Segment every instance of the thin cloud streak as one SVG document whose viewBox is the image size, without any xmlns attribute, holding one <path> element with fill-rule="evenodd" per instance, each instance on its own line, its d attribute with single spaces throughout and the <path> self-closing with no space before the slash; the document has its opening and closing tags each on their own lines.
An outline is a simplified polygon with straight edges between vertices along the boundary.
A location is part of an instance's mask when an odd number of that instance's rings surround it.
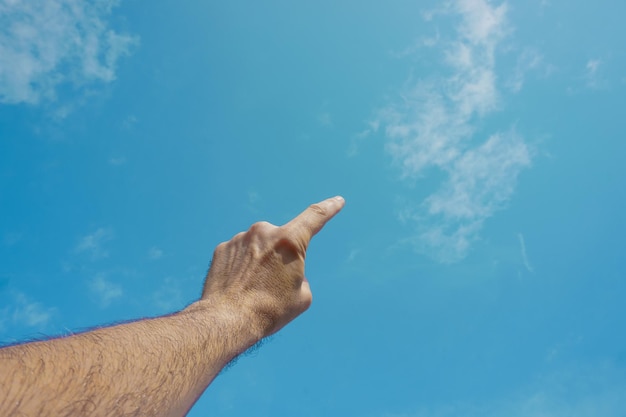
<svg viewBox="0 0 626 417">
<path fill-rule="evenodd" d="M 28 103 L 33 104 L 56 99 L 58 87 L 65 84 L 80 88 L 95 82 L 106 83 L 114 81 L 117 64 L 120 57 L 127 55 L 138 42 L 137 37 L 117 33 L 108 27 L 107 17 L 119 2 L 115 0 L 104 0 L 96 2 L 87 2 L 72 0 L 36 0 L 24 1 L 0 0 L 0 102 L 8 104 Z"/>
<path fill-rule="evenodd" d="M 456 39 L 439 41 L 444 47 L 442 61 L 449 71 L 447 76 L 426 78 L 408 84 L 403 91 L 401 101 L 381 110 L 379 117 L 387 139 L 386 149 L 401 172 L 402 178 L 415 180 L 426 175 L 427 170 L 434 168 L 445 173 L 447 178 L 436 191 L 419 205 L 403 210 L 405 219 L 412 219 L 417 227 L 417 234 L 411 240 L 418 251 L 425 253 L 442 262 L 457 262 L 468 254 L 472 242 L 478 239 L 483 222 L 505 206 L 513 194 L 519 173 L 531 165 L 532 153 L 520 135 L 510 128 L 506 131 L 493 133 L 482 143 L 477 143 L 479 122 L 487 116 L 501 109 L 503 100 L 496 72 L 496 52 L 499 45 L 508 35 L 509 29 L 506 17 L 507 3 L 496 6 L 485 0 L 457 0 L 444 13 L 458 15 L 462 19 L 456 29 Z M 524 82 L 520 77 L 514 87 L 521 88 Z"/>
<path fill-rule="evenodd" d="M 522 258 L 524 265 L 529 272 L 534 273 L 534 269 L 533 268 L 529 261 L 526 248 L 525 241 L 523 236 L 520 232 L 518 235 L 518 239 L 519 239 Z"/>
</svg>

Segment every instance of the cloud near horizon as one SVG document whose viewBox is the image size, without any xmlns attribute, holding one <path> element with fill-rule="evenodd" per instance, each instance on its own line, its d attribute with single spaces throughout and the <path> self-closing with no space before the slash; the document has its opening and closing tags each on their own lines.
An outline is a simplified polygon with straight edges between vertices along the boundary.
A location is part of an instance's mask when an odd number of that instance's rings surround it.
<svg viewBox="0 0 626 417">
<path fill-rule="evenodd" d="M 438 407 L 402 413 L 386 413 L 380 417 L 597 417 L 622 417 L 626 411 L 626 404 L 623 399 L 626 394 L 626 380 L 624 376 L 624 367 L 612 362 L 592 363 L 583 362 L 539 375 L 526 385 L 521 385 L 512 393 L 502 398 L 481 403 L 466 403 L 442 405 Z"/>
<path fill-rule="evenodd" d="M 399 168 L 403 179 L 421 179 L 431 167 L 445 173 L 446 178 L 437 190 L 418 205 L 402 209 L 404 219 L 412 219 L 418 231 L 411 239 L 417 250 L 443 262 L 457 262 L 469 253 L 471 243 L 476 240 L 485 220 L 504 207 L 513 194 L 518 177 L 522 170 L 531 165 L 532 152 L 522 137 L 511 128 L 487 135 L 479 134 L 480 121 L 502 108 L 503 97 L 496 68 L 496 55 L 498 47 L 510 31 L 506 18 L 507 6 L 505 2 L 497 6 L 486 0 L 457 0 L 444 10 L 434 14 L 454 15 L 461 18 L 453 40 L 439 39 L 427 46 L 442 49 L 441 63 L 449 70 L 446 76 L 435 76 L 408 83 L 401 95 L 401 100 L 388 106 L 380 111 L 379 118 L 387 140 L 385 148 Z M 523 82 L 517 81 L 517 85 L 520 89 Z M 522 80 L 523 74 L 517 74 L 518 79 Z"/>
<path fill-rule="evenodd" d="M 110 28 L 106 19 L 119 0 L 104 0 L 93 3 L 74 0 L 34 0 L 28 1 L 0 0 L 0 103 L 11 104 L 27 103 L 33 104 L 56 99 L 58 87 L 69 84 L 78 89 L 96 82 L 107 83 L 114 80 L 117 63 L 120 57 L 129 54 L 131 48 L 139 42 L 137 37 L 118 33 Z"/>
</svg>

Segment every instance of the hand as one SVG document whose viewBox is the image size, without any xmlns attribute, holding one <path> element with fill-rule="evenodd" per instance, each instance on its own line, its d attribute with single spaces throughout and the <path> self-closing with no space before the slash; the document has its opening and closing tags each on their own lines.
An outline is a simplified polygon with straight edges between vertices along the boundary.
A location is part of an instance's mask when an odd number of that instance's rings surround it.
<svg viewBox="0 0 626 417">
<path fill-rule="evenodd" d="M 237 234 L 232 239 L 217 246 L 203 289 L 202 300 L 217 299 L 242 312 L 249 315 L 250 325 L 257 326 L 260 338 L 273 334 L 308 308 L 312 300 L 312 292 L 303 272 L 307 247 L 312 237 L 321 230 L 326 223 L 342 209 L 345 203 L 342 197 L 335 197 L 312 205 L 288 223 L 279 227 L 266 222 L 254 223 L 248 231 Z"/>
<path fill-rule="evenodd" d="M 309 307 L 312 293 L 304 276 L 304 261 L 309 240 L 345 205 L 343 198 L 332 198 L 312 206 L 281 228 L 265 223 L 256 223 L 249 230 L 218 246 L 204 286 L 202 299 L 178 313 L 96 329 L 66 337 L 14 346 L 0 349 L 0 416 L 119 415 L 183 416 L 227 363 L 250 347 L 260 339 L 277 331 Z"/>
</svg>

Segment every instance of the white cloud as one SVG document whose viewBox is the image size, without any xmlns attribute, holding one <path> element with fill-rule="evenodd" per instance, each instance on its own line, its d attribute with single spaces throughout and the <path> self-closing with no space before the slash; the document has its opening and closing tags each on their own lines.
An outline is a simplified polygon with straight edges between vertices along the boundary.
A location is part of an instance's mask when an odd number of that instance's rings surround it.
<svg viewBox="0 0 626 417">
<path fill-rule="evenodd" d="M 459 32 L 465 40 L 474 45 L 479 45 L 487 47 L 486 52 L 493 54 L 493 48 L 502 38 L 506 31 L 506 18 L 507 6 L 505 2 L 496 7 L 491 5 L 489 1 L 485 0 L 457 0 L 453 8 L 455 12 L 461 15 L 462 21 L 459 27 Z"/>
<path fill-rule="evenodd" d="M 104 274 L 98 274 L 91 280 L 90 284 L 90 288 L 93 293 L 97 296 L 100 302 L 101 306 L 106 307 L 114 300 L 121 297 L 123 295 L 123 291 L 121 286 L 117 284 L 113 283 L 109 281 L 105 278 Z"/>
<path fill-rule="evenodd" d="M 349 254 L 346 260 L 347 263 L 351 263 L 355 261 L 361 251 L 360 249 L 352 249 L 349 253 Z"/>
<path fill-rule="evenodd" d="M 575 71 L 576 74 L 573 79 L 575 84 L 566 88 L 567 95 L 576 95 L 586 91 L 604 91 L 608 90 L 613 82 L 617 81 L 616 79 L 612 79 L 607 76 L 609 64 L 606 59 L 596 58 L 591 58 L 586 60 L 582 68 L 579 66 Z"/>
<path fill-rule="evenodd" d="M 599 69 L 603 66 L 603 62 L 599 59 L 591 59 L 587 61 L 585 69 L 585 78 L 587 82 L 587 86 L 590 88 L 596 88 L 600 87 L 602 83 L 599 74 Z"/>
<path fill-rule="evenodd" d="M 41 328 L 48 324 L 55 312 L 55 309 L 46 307 L 40 303 L 32 300 L 24 294 L 15 290 L 11 295 L 12 298 L 6 306 L 0 310 L 0 330 L 8 323 L 18 326 Z"/>
<path fill-rule="evenodd" d="M 380 127 L 380 120 L 371 120 L 367 123 L 368 127 L 362 131 L 358 133 L 353 136 L 349 147 L 347 153 L 348 157 L 353 157 L 358 154 L 360 145 L 363 140 L 367 139 L 371 135 L 377 133 Z"/>
<path fill-rule="evenodd" d="M 323 112 L 323 113 L 318 114 L 317 119 L 320 125 L 324 127 L 331 127 L 333 126 L 333 122 L 331 114 L 327 112 Z"/>
<path fill-rule="evenodd" d="M 529 272 L 533 273 L 535 271 L 529 261 L 526 249 L 525 241 L 523 236 L 520 232 L 518 235 L 518 239 L 519 239 L 522 258 L 524 265 Z"/>
<path fill-rule="evenodd" d="M 512 196 L 519 173 L 531 164 L 531 151 L 522 138 L 512 130 L 492 134 L 482 143 L 477 143 L 480 121 L 501 108 L 503 99 L 496 70 L 496 53 L 498 47 L 508 34 L 509 30 L 506 18 L 507 7 L 505 3 L 496 6 L 485 0 L 456 0 L 447 11 L 461 17 L 454 40 L 440 41 L 444 46 L 443 63 L 449 71 L 446 76 L 437 76 L 419 80 L 408 85 L 402 95 L 402 101 L 381 110 L 380 115 L 387 141 L 386 148 L 405 178 L 421 178 L 429 168 L 436 168 L 448 176 L 439 189 L 428 197 L 417 207 L 402 210 L 405 219 L 413 219 L 417 224 L 418 234 L 412 239 L 417 249 L 445 262 L 455 262 L 466 256 L 472 242 L 477 238 L 485 220 L 504 207 Z M 519 79 L 516 84 L 521 88 L 523 80 Z"/>
<path fill-rule="evenodd" d="M 487 218 L 507 201 L 512 193 L 516 178 L 522 168 L 530 163 L 530 157 L 528 149 L 520 137 L 514 133 L 492 135 L 483 145 L 467 150 L 446 167 L 449 175 L 448 180 L 440 190 L 426 199 L 426 205 L 430 215 L 440 215 L 449 220 L 465 220 L 472 221 Z"/>
<path fill-rule="evenodd" d="M 259 210 L 259 205 L 262 201 L 262 197 L 259 192 L 253 190 L 249 190 L 247 193 L 247 209 L 251 212 L 257 214 L 258 214 Z"/>
<path fill-rule="evenodd" d="M 0 0 L 0 102 L 11 104 L 20 103 L 36 104 L 44 100 L 55 100 L 58 86 L 69 84 L 79 88 L 94 82 L 110 82 L 114 80 L 117 63 L 120 57 L 129 54 L 130 48 L 138 42 L 136 37 L 120 34 L 109 28 L 106 19 L 119 0 L 102 0 L 95 2 L 76 0 Z"/>
<path fill-rule="evenodd" d="M 159 259 L 163 256 L 163 252 L 160 248 L 154 247 L 153 247 L 149 250 L 148 254 L 149 258 L 153 260 L 155 260 Z"/>
<path fill-rule="evenodd" d="M 77 253 L 88 253 L 92 260 L 108 257 L 108 251 L 103 248 L 104 243 L 112 239 L 113 237 L 113 233 L 110 229 L 104 228 L 99 228 L 93 233 L 85 236 L 80 239 L 74 250 Z"/>
<path fill-rule="evenodd" d="M 260 195 L 257 191 L 253 191 L 251 190 L 249 191 L 248 192 L 248 203 L 252 205 L 258 203 L 260 200 Z"/>
<path fill-rule="evenodd" d="M 127 160 L 126 157 L 122 156 L 118 157 L 113 157 L 108 160 L 109 164 L 115 166 L 120 166 L 126 164 Z"/>
<path fill-rule="evenodd" d="M 45 307 L 40 303 L 32 301 L 19 292 L 16 296 L 15 305 L 12 316 L 14 323 L 25 325 L 31 327 L 40 327 L 46 325 L 49 321 L 55 309 Z"/>
<path fill-rule="evenodd" d="M 624 369 L 608 363 L 582 366 L 576 365 L 569 368 L 545 374 L 528 386 L 518 389 L 516 394 L 504 399 L 499 398 L 483 404 L 451 404 L 405 413 L 385 413 L 382 417 L 599 417 L 622 417 L 626 412 L 626 380 L 624 376 Z"/>
<path fill-rule="evenodd" d="M 507 81 L 507 86 L 511 91 L 516 93 L 521 91 L 525 82 L 526 75 L 529 71 L 538 70 L 542 66 L 546 73 L 550 73 L 551 68 L 543 63 L 543 58 L 536 50 L 530 49 L 525 49 L 518 58 L 516 66 L 511 76 Z"/>
<path fill-rule="evenodd" d="M 132 128 L 137 124 L 139 120 L 138 119 L 135 115 L 130 115 L 125 119 L 123 120 L 122 124 L 122 128 L 128 130 Z"/>
<path fill-rule="evenodd" d="M 592 59 L 594 60 L 589 60 L 586 65 L 587 73 L 592 76 L 596 73 L 601 64 L 601 61 L 596 59 Z"/>
</svg>

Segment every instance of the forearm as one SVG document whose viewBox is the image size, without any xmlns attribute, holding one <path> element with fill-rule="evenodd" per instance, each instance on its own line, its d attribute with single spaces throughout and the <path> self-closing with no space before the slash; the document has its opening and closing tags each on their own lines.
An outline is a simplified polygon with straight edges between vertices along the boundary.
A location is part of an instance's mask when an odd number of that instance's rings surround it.
<svg viewBox="0 0 626 417">
<path fill-rule="evenodd" d="M 200 300 L 177 314 L 99 329 L 73 336 L 0 349 L 0 416 L 135 416 L 172 417 L 185 415 L 203 391 L 228 362 L 263 338 L 276 332 L 308 308 L 312 299 L 309 283 L 304 275 L 304 261 L 309 241 L 345 204 L 340 196 L 312 205 L 284 226 L 275 226 L 265 222 L 254 223 L 247 232 L 240 233 L 216 248 Z"/>
<path fill-rule="evenodd" d="M 259 337 L 244 315 L 218 304 L 206 300 L 176 314 L 114 326 L 68 337 L 7 348 L 0 350 L 0 415 L 51 416 L 78 415 L 101 416 L 180 416 L 185 414 L 208 385 L 228 362 L 258 341 Z"/>
</svg>

